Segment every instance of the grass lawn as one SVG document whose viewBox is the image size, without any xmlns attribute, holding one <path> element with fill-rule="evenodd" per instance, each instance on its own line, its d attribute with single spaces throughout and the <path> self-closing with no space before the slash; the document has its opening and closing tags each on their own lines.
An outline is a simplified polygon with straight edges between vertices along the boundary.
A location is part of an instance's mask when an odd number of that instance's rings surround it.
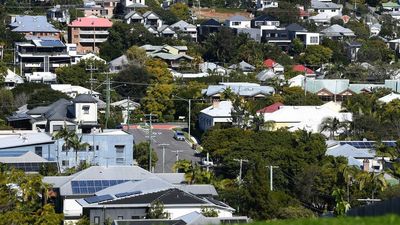
<svg viewBox="0 0 400 225">
<path fill-rule="evenodd" d="M 260 222 L 262 221 L 252 223 L 251 225 L 400 225 L 400 216 L 394 215 L 386 215 L 388 216 L 370 217 L 353 217 L 331 218 L 322 218 L 310 219 L 288 220 L 279 220 Z"/>
</svg>

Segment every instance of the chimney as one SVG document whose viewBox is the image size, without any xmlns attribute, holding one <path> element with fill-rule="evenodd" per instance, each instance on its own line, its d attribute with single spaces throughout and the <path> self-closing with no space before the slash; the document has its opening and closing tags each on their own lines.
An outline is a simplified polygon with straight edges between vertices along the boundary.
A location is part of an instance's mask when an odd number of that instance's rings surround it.
<svg viewBox="0 0 400 225">
<path fill-rule="evenodd" d="M 369 172 L 369 160 L 368 159 L 364 159 L 363 162 L 363 171 L 368 172 Z"/>
<path fill-rule="evenodd" d="M 220 100 L 218 99 L 214 99 L 213 101 L 213 105 L 212 103 L 213 108 L 219 108 Z"/>
</svg>

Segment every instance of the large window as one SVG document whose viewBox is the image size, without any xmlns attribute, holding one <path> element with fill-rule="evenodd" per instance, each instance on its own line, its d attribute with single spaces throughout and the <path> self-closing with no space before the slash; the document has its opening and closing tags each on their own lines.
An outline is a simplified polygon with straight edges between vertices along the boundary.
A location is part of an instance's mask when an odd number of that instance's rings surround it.
<svg viewBox="0 0 400 225">
<path fill-rule="evenodd" d="M 35 154 L 40 155 L 38 156 L 42 156 L 42 147 L 41 146 L 39 147 L 35 147 Z"/>
<path fill-rule="evenodd" d="M 310 43 L 318 43 L 318 39 L 320 38 L 316 37 L 310 37 Z"/>
<path fill-rule="evenodd" d="M 62 160 L 62 166 L 69 166 L 69 160 Z"/>
<path fill-rule="evenodd" d="M 96 225 L 100 225 L 100 217 L 96 216 L 94 218 L 94 224 Z"/>
<path fill-rule="evenodd" d="M 89 114 L 90 105 L 89 107 L 89 105 L 86 105 L 82 106 L 82 109 L 84 114 Z"/>
<path fill-rule="evenodd" d="M 124 151 L 125 145 L 115 145 L 116 152 L 119 153 L 123 153 Z"/>
</svg>

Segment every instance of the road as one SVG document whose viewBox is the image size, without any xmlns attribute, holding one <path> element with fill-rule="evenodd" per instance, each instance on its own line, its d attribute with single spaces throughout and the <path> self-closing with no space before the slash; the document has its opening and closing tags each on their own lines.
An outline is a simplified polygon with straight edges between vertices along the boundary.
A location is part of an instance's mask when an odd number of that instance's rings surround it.
<svg viewBox="0 0 400 225">
<path fill-rule="evenodd" d="M 154 169 L 154 172 L 159 173 L 163 173 L 163 147 L 159 144 L 168 144 L 164 146 L 165 150 L 165 172 L 174 172 L 172 169 L 173 165 L 176 161 L 178 155 L 178 159 L 186 159 L 190 161 L 196 162 L 200 161 L 200 158 L 194 156 L 195 152 L 186 141 L 178 141 L 173 138 L 174 134 L 174 131 L 169 129 L 152 129 L 152 146 L 155 150 L 158 157 L 158 161 Z M 145 141 L 147 142 L 149 137 L 148 133 L 149 131 L 148 129 L 136 128 L 129 131 L 133 136 L 136 144 Z M 178 151 L 178 153 L 175 152 Z"/>
</svg>

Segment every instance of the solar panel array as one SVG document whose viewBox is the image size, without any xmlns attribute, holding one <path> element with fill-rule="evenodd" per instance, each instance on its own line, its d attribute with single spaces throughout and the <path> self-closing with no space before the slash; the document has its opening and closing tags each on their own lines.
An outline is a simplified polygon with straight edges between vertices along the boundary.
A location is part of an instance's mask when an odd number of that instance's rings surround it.
<svg viewBox="0 0 400 225">
<path fill-rule="evenodd" d="M 73 194 L 92 194 L 99 191 L 109 187 L 112 186 L 129 181 L 127 180 L 81 180 L 77 181 L 71 181 L 72 191 Z"/>
<path fill-rule="evenodd" d="M 90 204 L 101 202 L 109 200 L 112 200 L 113 198 L 112 196 L 107 194 L 107 195 L 94 196 L 92 197 L 84 198 L 85 201 Z"/>
<path fill-rule="evenodd" d="M 61 41 L 57 40 L 42 40 L 40 43 L 41 46 L 44 47 L 63 47 L 64 45 Z"/>
<path fill-rule="evenodd" d="M 141 194 L 143 192 L 141 191 L 133 191 L 131 192 L 126 192 L 115 194 L 115 196 L 119 198 L 133 195 Z"/>
<path fill-rule="evenodd" d="M 366 148 L 368 149 L 375 148 L 376 142 L 374 141 L 342 141 L 341 140 L 340 145 L 344 145 L 347 144 L 352 146 L 356 148 Z M 382 143 L 389 147 L 395 147 L 396 145 L 396 141 L 383 141 Z"/>
</svg>

